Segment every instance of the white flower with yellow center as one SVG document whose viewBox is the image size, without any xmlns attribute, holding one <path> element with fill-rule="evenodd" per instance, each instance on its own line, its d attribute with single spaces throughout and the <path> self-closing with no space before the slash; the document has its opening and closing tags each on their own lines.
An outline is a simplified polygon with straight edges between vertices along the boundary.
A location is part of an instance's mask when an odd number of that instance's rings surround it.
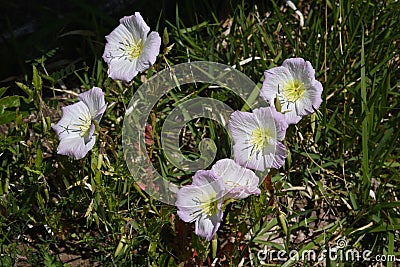
<svg viewBox="0 0 400 267">
<path fill-rule="evenodd" d="M 195 222 L 195 233 L 200 236 L 205 238 L 210 241 L 214 236 L 220 225 L 223 217 L 222 202 L 223 197 L 226 191 L 222 180 L 215 176 L 215 174 L 211 171 L 201 170 L 196 172 L 193 178 L 192 184 L 182 187 L 177 193 L 176 205 L 178 209 L 177 214 L 184 222 Z"/>
<path fill-rule="evenodd" d="M 321 95 L 323 90 L 322 84 L 315 79 L 315 71 L 310 62 L 300 58 L 291 58 L 285 60 L 281 66 L 273 68 L 264 72 L 265 79 L 261 89 L 260 95 L 272 105 L 275 105 L 276 101 L 278 101 L 279 106 L 278 110 L 284 114 L 288 124 L 295 124 L 299 122 L 303 116 L 311 114 L 317 109 L 318 109 L 322 101 Z"/>
<path fill-rule="evenodd" d="M 283 164 L 286 157 L 286 151 L 285 147 L 281 142 L 284 138 L 288 125 L 283 115 L 276 111 L 274 107 L 254 109 L 252 113 L 247 112 L 235 111 L 231 116 L 229 124 L 229 128 L 234 144 L 233 148 L 235 161 L 242 166 L 248 168 L 261 171 L 272 168 L 280 168 Z"/>
<path fill-rule="evenodd" d="M 106 109 L 106 105 L 103 91 L 99 88 L 95 87 L 88 91 L 80 94 L 79 94 L 78 98 L 80 101 L 74 104 L 62 108 L 62 117 L 58 123 L 52 127 L 57 134 L 60 141 L 57 151 L 58 154 L 73 156 L 76 159 L 81 159 L 92 149 L 95 143 L 96 137 L 94 134 L 95 130 L 95 124 L 100 122 L 102 116 Z"/>
<path fill-rule="evenodd" d="M 120 25 L 109 34 L 106 38 L 107 42 L 105 46 L 105 50 L 103 56 L 104 61 L 108 64 L 108 75 L 113 79 L 121 80 L 129 82 L 140 72 L 144 71 L 154 64 L 160 49 L 161 39 L 157 32 L 152 32 L 149 34 L 150 29 L 143 19 L 140 13 L 136 12 L 134 15 L 125 17 L 120 20 Z"/>
</svg>

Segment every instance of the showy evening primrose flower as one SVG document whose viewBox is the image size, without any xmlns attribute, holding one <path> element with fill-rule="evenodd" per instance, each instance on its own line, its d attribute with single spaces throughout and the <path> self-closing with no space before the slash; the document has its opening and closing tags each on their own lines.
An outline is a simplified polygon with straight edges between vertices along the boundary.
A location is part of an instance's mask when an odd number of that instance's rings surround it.
<svg viewBox="0 0 400 267">
<path fill-rule="evenodd" d="M 195 173 L 192 184 L 182 187 L 177 193 L 176 205 L 178 209 L 177 214 L 184 222 L 195 222 L 195 233 L 199 236 L 206 238 L 209 242 L 213 238 L 221 223 L 223 216 L 223 211 L 221 207 L 223 195 L 226 193 L 222 179 L 218 179 L 212 171 L 200 170 Z"/>
<path fill-rule="evenodd" d="M 78 98 L 80 101 L 74 104 L 62 108 L 62 117 L 58 123 L 52 127 L 57 134 L 60 141 L 57 151 L 58 154 L 73 156 L 76 160 L 83 158 L 93 147 L 95 143 L 96 137 L 94 134 L 95 130 L 95 124 L 99 123 L 103 114 L 106 111 L 106 107 L 103 90 L 97 87 L 93 87 L 92 89 L 86 92 L 79 94 Z"/>
<path fill-rule="evenodd" d="M 315 80 L 315 71 L 310 62 L 300 58 L 291 58 L 285 60 L 281 66 L 273 68 L 264 72 L 265 78 L 260 93 L 261 96 L 273 106 L 277 100 L 281 110 L 277 109 L 284 114 L 288 124 L 295 124 L 299 122 L 303 116 L 313 113 L 317 109 L 318 109 L 322 101 L 321 95 L 323 90 L 322 84 L 319 81 Z"/>
<path fill-rule="evenodd" d="M 103 56 L 104 61 L 108 64 L 108 75 L 113 79 L 121 80 L 129 82 L 140 72 L 144 71 L 154 64 L 159 53 L 161 42 L 161 38 L 157 32 L 152 32 L 149 34 L 150 29 L 143 19 L 139 12 L 135 12 L 135 14 L 131 16 L 126 16 L 120 20 L 120 25 L 109 34 L 106 38 L 107 42 L 105 46 L 105 50 Z"/>
<path fill-rule="evenodd" d="M 234 144 L 233 148 L 234 152 L 234 158 L 237 163 L 244 167 L 256 170 L 263 171 L 270 168 L 280 168 L 283 164 L 286 157 L 286 151 L 285 147 L 281 142 L 284 138 L 288 125 L 283 114 L 276 111 L 274 107 L 254 109 L 252 113 L 237 111 L 232 113 L 229 124 L 229 127 Z"/>
<path fill-rule="evenodd" d="M 258 187 L 259 179 L 254 172 L 239 165 L 235 161 L 231 159 L 221 159 L 214 164 L 211 170 L 213 171 L 215 175 L 221 178 L 225 186 L 227 192 L 224 198 L 224 202 L 225 200 L 229 201 L 230 198 L 235 199 L 243 199 L 253 194 L 258 195 L 260 194 L 260 190 Z"/>
</svg>

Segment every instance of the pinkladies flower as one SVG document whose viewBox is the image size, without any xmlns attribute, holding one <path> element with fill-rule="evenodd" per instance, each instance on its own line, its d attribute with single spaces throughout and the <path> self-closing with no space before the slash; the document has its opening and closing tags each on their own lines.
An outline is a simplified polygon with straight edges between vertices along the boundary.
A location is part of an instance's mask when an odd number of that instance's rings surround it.
<svg viewBox="0 0 400 267">
<path fill-rule="evenodd" d="M 195 233 L 199 236 L 206 238 L 209 242 L 213 238 L 221 223 L 223 217 L 222 202 L 223 196 L 225 193 L 225 189 L 221 179 L 218 179 L 212 171 L 200 170 L 195 173 L 192 184 L 182 187 L 177 193 L 176 205 L 178 209 L 177 214 L 184 222 L 195 222 Z"/>
<path fill-rule="evenodd" d="M 284 114 L 288 124 L 295 124 L 299 122 L 303 116 L 313 113 L 317 109 L 318 109 L 322 101 L 321 95 L 323 90 L 322 84 L 315 79 L 315 71 L 310 62 L 300 58 L 291 58 L 285 60 L 281 66 L 273 68 L 264 72 L 265 78 L 261 90 L 260 95 L 273 106 L 278 100 L 281 108 L 280 112 Z"/>
<path fill-rule="evenodd" d="M 288 125 L 283 115 L 276 111 L 274 107 L 254 109 L 252 113 L 236 111 L 232 113 L 229 124 L 229 127 L 234 144 L 233 148 L 234 152 L 234 158 L 237 163 L 244 167 L 256 170 L 263 171 L 270 168 L 280 168 L 283 164 L 286 157 L 286 151 L 285 147 L 281 142 L 284 138 Z"/>
<path fill-rule="evenodd" d="M 131 16 L 126 16 L 120 20 L 120 25 L 109 34 L 106 38 L 107 42 L 105 46 L 105 50 L 103 56 L 104 61 L 108 64 L 108 75 L 113 79 L 121 80 L 129 82 L 140 72 L 144 71 L 154 64 L 159 53 L 161 42 L 161 38 L 157 32 L 152 32 L 149 34 L 150 29 L 143 19 L 139 12 L 135 12 L 135 14 Z"/>
<path fill-rule="evenodd" d="M 260 194 L 260 190 L 258 187 L 259 179 L 254 172 L 239 165 L 235 161 L 231 159 L 221 159 L 214 164 L 211 170 L 213 171 L 215 175 L 221 178 L 223 182 L 227 192 L 225 196 L 224 195 L 224 200 L 235 199 L 243 199 L 253 194 L 258 195 Z"/>
<path fill-rule="evenodd" d="M 57 134 L 60 141 L 57 151 L 58 154 L 73 156 L 76 159 L 81 159 L 92 149 L 95 143 L 96 137 L 94 134 L 95 130 L 95 124 L 100 122 L 102 116 L 106 109 L 106 107 L 103 90 L 94 86 L 92 89 L 86 92 L 79 94 L 78 98 L 80 101 L 74 104 L 62 108 L 62 117 L 58 123 L 52 127 Z"/>
</svg>

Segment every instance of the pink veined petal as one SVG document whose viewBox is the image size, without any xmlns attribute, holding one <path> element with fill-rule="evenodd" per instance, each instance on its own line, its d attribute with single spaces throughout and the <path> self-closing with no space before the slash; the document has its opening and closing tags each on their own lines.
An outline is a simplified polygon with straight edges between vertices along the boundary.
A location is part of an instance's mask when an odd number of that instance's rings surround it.
<svg viewBox="0 0 400 267">
<path fill-rule="evenodd" d="M 231 115 L 228 127 L 234 140 L 245 142 L 250 136 L 253 130 L 258 126 L 258 122 L 256 117 L 251 113 L 247 112 L 236 111 L 231 114 Z"/>
<path fill-rule="evenodd" d="M 52 127 L 56 132 L 60 140 L 65 136 L 72 135 L 80 135 L 79 129 L 77 126 L 81 124 L 83 119 L 89 116 L 89 109 L 83 102 L 79 101 L 79 102 L 73 104 L 62 108 L 62 117 L 58 123 Z"/>
<path fill-rule="evenodd" d="M 142 72 L 147 69 L 151 67 L 155 62 L 160 50 L 161 43 L 161 39 L 158 33 L 154 31 L 150 33 L 143 46 L 143 49 L 138 59 L 138 61 L 137 68 L 139 72 Z"/>
<path fill-rule="evenodd" d="M 129 31 L 125 26 L 120 24 L 108 35 L 105 37 L 107 42 L 105 46 L 105 51 L 104 49 L 103 57 L 104 61 L 109 64 L 111 62 L 115 59 L 118 59 L 125 58 L 122 44 L 128 44 L 132 39 L 132 35 Z"/>
<path fill-rule="evenodd" d="M 285 146 L 281 143 L 279 141 L 276 145 L 274 154 L 273 158 L 273 162 L 271 167 L 274 168 L 278 169 L 283 166 L 286 156 L 287 158 L 286 150 Z"/>
<path fill-rule="evenodd" d="M 296 104 L 294 103 L 290 103 L 289 109 L 285 111 L 284 115 L 288 124 L 297 124 L 302 118 L 302 116 L 297 115 L 298 113 L 296 111 Z"/>
<path fill-rule="evenodd" d="M 321 94 L 322 94 L 323 89 L 322 85 L 319 81 L 315 80 L 312 85 L 305 93 L 305 97 L 301 100 L 300 99 L 299 104 L 298 115 L 299 115 L 303 116 L 311 114 L 315 112 L 315 110 L 319 108 L 322 102 Z"/>
<path fill-rule="evenodd" d="M 228 192 L 223 198 L 228 198 L 241 199 L 245 198 L 252 194 L 260 195 L 260 191 L 258 188 L 259 178 L 252 171 L 241 166 L 231 159 L 222 159 L 213 164 L 212 170 L 216 175 L 221 177 L 223 181 Z"/>
<path fill-rule="evenodd" d="M 135 14 L 130 16 L 126 16 L 121 19 L 120 18 L 120 23 L 126 27 L 132 34 L 135 38 L 135 42 L 138 39 L 144 40 L 147 36 L 150 29 L 139 12 L 135 12 Z"/>
<path fill-rule="evenodd" d="M 306 61 L 302 58 L 289 58 L 291 59 L 287 59 L 283 62 L 282 66 L 288 68 L 294 79 L 298 79 L 304 83 L 306 88 L 311 87 L 315 79 L 315 71 L 309 61 Z"/>
<path fill-rule="evenodd" d="M 79 94 L 78 99 L 85 103 L 87 106 L 92 117 L 92 119 L 96 117 L 96 121 L 100 121 L 101 117 L 105 110 L 106 106 L 105 102 L 104 93 L 101 89 L 97 87 L 93 87 L 93 88 L 83 93 Z"/>
<path fill-rule="evenodd" d="M 295 77 L 293 78 L 299 78 L 301 77 L 297 75 L 303 73 L 306 66 L 306 61 L 302 58 L 291 58 L 284 60 L 284 62 L 282 63 L 282 67 L 284 67 L 288 69 L 290 73 Z"/>
<path fill-rule="evenodd" d="M 124 58 L 120 58 L 122 59 L 115 59 L 109 64 L 108 75 L 111 78 L 116 80 L 120 80 L 124 81 L 129 82 L 139 73 L 136 68 L 137 64 L 137 60 L 133 60 L 131 61 Z"/>
<path fill-rule="evenodd" d="M 94 145 L 96 140 L 96 136 L 92 136 L 89 142 L 85 144 L 84 138 L 79 136 L 77 137 L 70 136 L 62 139 L 60 141 L 57 151 L 58 154 L 72 156 L 77 160 L 81 159 L 86 156 L 87 153 L 92 149 Z"/>
<path fill-rule="evenodd" d="M 271 168 L 276 168 L 276 164 L 274 164 L 276 153 L 276 144 L 273 144 L 267 147 L 266 147 L 261 151 L 254 151 L 254 152 L 250 154 L 248 158 L 245 158 L 244 155 L 240 155 L 238 159 L 238 163 L 243 166 L 247 168 L 256 170 L 260 171 L 264 171 Z M 234 153 L 236 151 L 234 146 Z"/>
<path fill-rule="evenodd" d="M 253 110 L 254 117 L 257 119 L 257 127 L 265 128 L 270 129 L 271 133 L 273 134 L 272 138 L 277 140 L 277 133 L 279 129 L 277 123 L 282 121 L 285 122 L 284 116 L 276 111 L 274 107 L 269 107 L 265 108 L 260 108 Z M 286 131 L 286 129 L 283 130 Z"/>
<path fill-rule="evenodd" d="M 203 214 L 195 223 L 195 233 L 200 236 L 206 238 L 206 240 L 211 241 L 218 229 L 221 223 L 223 216 L 223 212 L 219 210 L 218 214 L 216 214 L 212 216 L 208 216 Z"/>
<path fill-rule="evenodd" d="M 188 185 L 183 187 L 177 192 L 177 198 L 176 203 L 175 203 L 178 209 L 178 214 L 181 219 L 186 222 L 192 222 L 198 217 L 200 212 L 201 212 L 201 208 L 198 204 L 197 206 L 195 200 L 194 202 L 194 197 L 195 197 L 202 194 L 203 192 L 199 187 L 192 185 Z"/>
<path fill-rule="evenodd" d="M 200 170 L 196 172 L 192 179 L 192 185 L 200 186 L 213 184 L 213 183 L 219 179 L 214 173 L 208 170 Z M 216 188 L 217 190 L 219 189 L 217 188 Z"/>
<path fill-rule="evenodd" d="M 272 107 L 255 109 L 253 112 L 259 120 L 259 124 L 270 129 L 274 132 L 274 136 L 273 138 L 279 141 L 282 141 L 285 137 L 286 131 L 288 127 L 288 124 L 283 114 L 279 112 L 277 112 L 274 106 L 270 106 Z M 265 118 L 272 118 L 267 120 Z"/>
<path fill-rule="evenodd" d="M 260 91 L 260 96 L 266 100 L 269 99 L 275 99 L 277 95 L 277 94 L 282 93 L 283 87 L 286 83 L 293 79 L 293 77 L 288 68 L 287 68 L 280 66 L 265 71 L 264 74 L 265 79 L 264 79 L 262 87 Z"/>
</svg>

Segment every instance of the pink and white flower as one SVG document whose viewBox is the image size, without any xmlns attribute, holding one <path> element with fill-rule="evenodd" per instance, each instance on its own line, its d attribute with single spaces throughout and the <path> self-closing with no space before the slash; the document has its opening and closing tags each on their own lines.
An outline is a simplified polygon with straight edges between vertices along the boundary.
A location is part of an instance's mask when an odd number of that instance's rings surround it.
<svg viewBox="0 0 400 267">
<path fill-rule="evenodd" d="M 94 86 L 92 89 L 86 92 L 79 94 L 78 98 L 80 101 L 74 104 L 62 108 L 62 117 L 58 123 L 52 127 L 56 133 L 60 141 L 57 151 L 58 154 L 73 156 L 76 159 L 81 159 L 92 149 L 96 141 L 95 130 L 95 124 L 99 123 L 107 107 L 102 89 Z"/>
<path fill-rule="evenodd" d="M 108 65 L 108 75 L 113 79 L 121 80 L 129 82 L 140 72 L 142 72 L 151 67 L 155 62 L 160 50 L 161 39 L 158 33 L 153 31 L 149 34 L 150 29 L 143 19 L 139 12 L 135 12 L 135 14 L 131 16 L 126 16 L 120 20 L 120 25 L 111 32 L 106 38 L 107 42 L 105 46 L 105 50 L 103 54 L 103 59 Z"/>
<path fill-rule="evenodd" d="M 310 62 L 300 58 L 290 58 L 285 60 L 281 66 L 270 69 L 264 72 L 265 79 L 261 88 L 260 95 L 273 106 L 275 105 L 275 101 L 278 101 L 281 110 L 278 110 L 283 113 L 289 125 L 290 124 L 297 124 L 303 116 L 311 114 L 317 109 L 318 109 L 322 101 L 321 95 L 323 90 L 322 84 L 315 79 L 315 71 Z"/>
</svg>

